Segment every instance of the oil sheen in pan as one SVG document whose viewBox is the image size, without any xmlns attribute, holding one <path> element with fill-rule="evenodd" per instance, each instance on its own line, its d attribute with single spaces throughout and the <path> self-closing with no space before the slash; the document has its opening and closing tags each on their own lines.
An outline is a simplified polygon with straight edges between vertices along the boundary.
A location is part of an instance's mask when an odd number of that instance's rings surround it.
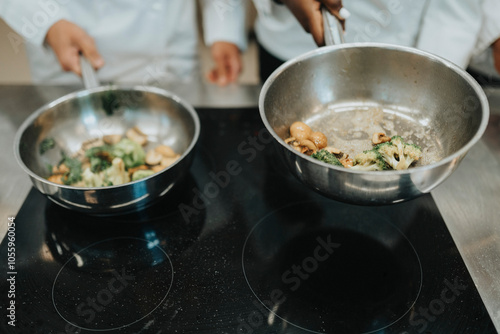
<svg viewBox="0 0 500 334">
<path fill-rule="evenodd" d="M 417 109 L 409 109 L 401 106 L 359 101 L 347 101 L 329 104 L 322 107 L 315 112 L 314 111 L 308 119 L 302 120 L 315 131 L 323 132 L 327 137 L 329 146 L 335 147 L 353 157 L 357 154 L 373 148 L 371 140 L 374 133 L 382 132 L 390 136 L 398 135 L 403 137 L 407 142 L 419 145 L 422 149 L 423 154 L 421 160 L 417 162 L 416 166 L 428 165 L 444 158 L 444 154 L 438 134 L 431 127 L 431 120 Z"/>
</svg>

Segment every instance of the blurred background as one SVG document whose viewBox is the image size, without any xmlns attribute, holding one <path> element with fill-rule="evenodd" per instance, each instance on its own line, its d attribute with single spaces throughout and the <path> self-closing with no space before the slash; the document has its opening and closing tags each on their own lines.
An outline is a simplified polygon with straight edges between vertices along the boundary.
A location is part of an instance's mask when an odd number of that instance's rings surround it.
<svg viewBox="0 0 500 334">
<path fill-rule="evenodd" d="M 17 49 L 12 46 L 8 37 L 13 30 L 0 18 L 0 84 L 30 84 L 31 82 L 27 59 L 24 48 L 24 44 Z M 255 8 L 250 0 L 247 21 L 248 34 L 250 38 L 247 50 L 243 53 L 243 71 L 239 79 L 240 84 L 255 84 L 259 83 L 258 72 L 258 63 L 257 48 L 251 27 L 255 18 Z M 207 73 L 211 66 L 210 50 L 200 41 L 199 45 L 200 51 L 201 65 L 202 73 Z M 198 15 L 199 24 L 202 16 Z M 200 29 L 200 37 L 201 35 L 201 27 Z"/>
</svg>

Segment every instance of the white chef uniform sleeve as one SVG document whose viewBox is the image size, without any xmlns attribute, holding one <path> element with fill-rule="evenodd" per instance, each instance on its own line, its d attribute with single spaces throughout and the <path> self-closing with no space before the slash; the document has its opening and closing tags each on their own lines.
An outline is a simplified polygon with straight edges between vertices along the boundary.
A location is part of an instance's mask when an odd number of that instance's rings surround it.
<svg viewBox="0 0 500 334">
<path fill-rule="evenodd" d="M 474 51 L 480 28 L 481 28 L 481 1 L 477 0 L 430 0 L 428 6 L 427 10 L 424 14 L 418 40 L 416 46 L 419 49 L 433 53 L 451 61 L 463 68 L 467 66 Z"/>
<path fill-rule="evenodd" d="M 203 24 L 204 40 L 206 45 L 211 45 L 217 41 L 223 41 L 235 44 L 241 51 L 245 50 L 247 46 L 246 25 L 246 14 L 248 1 L 244 0 L 202 0 L 201 2 L 203 13 Z"/>
<path fill-rule="evenodd" d="M 62 19 L 68 19 L 68 14 L 65 7 L 70 0 L 4 0 L 0 2 L 0 15 L 5 22 L 16 32 L 23 37 L 25 41 L 38 45 L 43 44 L 48 30 L 54 23 Z"/>
<path fill-rule="evenodd" d="M 481 29 L 477 41 L 475 53 L 478 54 L 482 52 L 486 49 L 495 41 L 500 37 L 500 0 L 484 0 L 482 6 L 482 14 L 483 16 Z"/>
</svg>

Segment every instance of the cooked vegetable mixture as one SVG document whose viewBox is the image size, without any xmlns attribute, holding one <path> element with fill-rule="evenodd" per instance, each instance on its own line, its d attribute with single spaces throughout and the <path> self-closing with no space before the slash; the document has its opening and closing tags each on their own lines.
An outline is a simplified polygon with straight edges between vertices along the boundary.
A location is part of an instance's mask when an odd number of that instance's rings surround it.
<svg viewBox="0 0 500 334">
<path fill-rule="evenodd" d="M 126 132 L 125 137 L 118 135 L 110 135 L 84 142 L 80 150 L 74 156 L 69 157 L 64 154 L 61 160 L 57 165 L 52 167 L 52 175 L 47 179 L 55 183 L 81 187 L 98 187 L 118 185 L 148 177 L 164 169 L 174 163 L 180 156 L 170 146 L 160 145 L 146 152 L 144 146 L 148 143 L 147 136 L 135 127 Z"/>
<path fill-rule="evenodd" d="M 368 171 L 391 170 L 400 170 L 407 169 L 413 164 L 420 159 L 422 155 L 422 151 L 420 147 L 414 144 L 408 144 L 401 136 L 395 136 L 389 137 L 382 133 L 375 133 L 372 138 L 373 149 L 362 152 L 358 154 L 352 160 L 348 155 L 333 147 L 328 146 L 327 139 L 323 133 L 319 132 L 314 132 L 304 122 L 294 122 L 290 127 L 290 137 L 284 140 L 296 150 L 326 163 L 356 170 Z"/>
</svg>

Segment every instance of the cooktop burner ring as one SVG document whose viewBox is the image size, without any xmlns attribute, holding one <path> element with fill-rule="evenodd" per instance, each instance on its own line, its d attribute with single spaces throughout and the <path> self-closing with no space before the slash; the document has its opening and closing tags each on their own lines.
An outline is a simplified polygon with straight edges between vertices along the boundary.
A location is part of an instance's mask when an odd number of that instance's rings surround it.
<svg viewBox="0 0 500 334">
<path fill-rule="evenodd" d="M 132 325 L 141 321 L 150 315 L 164 303 L 172 287 L 174 278 L 174 271 L 172 261 L 166 252 L 153 241 L 134 237 L 114 237 L 95 242 L 80 250 L 64 263 L 55 277 L 52 287 L 52 303 L 58 315 L 69 325 L 79 329 L 100 332 L 118 330 Z M 109 248 L 105 244 L 124 243 L 128 243 L 128 251 L 121 249 L 119 253 L 129 253 L 125 255 L 139 251 L 138 257 L 143 256 L 146 251 L 153 260 L 148 263 L 135 263 L 129 260 L 121 263 L 118 269 L 111 263 L 102 258 L 96 259 L 96 263 L 90 265 L 92 269 L 78 271 L 77 267 L 82 266 L 82 258 L 86 256 L 87 260 Z M 68 277 L 84 282 L 83 287 L 90 291 L 80 291 L 81 286 L 76 285 L 77 290 L 67 291 L 58 296 L 58 281 L 65 288 L 68 284 Z M 147 289 L 149 293 L 147 297 L 153 300 L 152 306 L 142 293 L 140 289 Z M 120 312 L 116 312 L 115 306 L 121 306 L 128 316 L 120 316 Z M 112 326 L 103 325 L 106 321 L 117 322 L 121 320 L 125 322 L 121 324 L 116 323 Z M 158 276 L 163 274 L 170 277 L 165 281 L 158 282 Z M 76 262 L 76 268 L 71 266 L 72 262 Z M 158 291 L 152 292 L 153 288 L 158 288 Z M 89 284 L 89 280 L 93 280 L 94 284 Z M 146 288 L 143 283 L 149 283 Z M 105 268 L 107 262 L 110 266 Z M 67 310 L 77 311 L 73 313 Z M 134 317 L 134 311 L 138 312 Z"/>
<path fill-rule="evenodd" d="M 288 297 L 286 289 L 282 283 L 292 283 L 292 278 L 294 278 L 295 287 L 299 290 L 304 281 L 300 282 L 296 278 L 302 279 L 306 276 L 298 277 L 300 276 L 294 277 L 290 275 L 285 277 L 282 270 L 278 275 L 282 274 L 277 281 L 275 276 L 273 281 L 272 274 L 267 278 L 260 277 L 256 277 L 253 265 L 250 260 L 246 259 L 252 251 L 249 252 L 249 244 L 256 231 L 260 229 L 264 229 L 264 232 L 259 233 L 268 237 L 278 234 L 275 226 L 268 228 L 274 232 L 272 233 L 266 233 L 264 226 L 268 226 L 273 223 L 272 221 L 274 216 L 282 214 L 285 210 L 292 210 L 288 217 L 296 217 L 298 212 L 293 211 L 296 208 L 302 206 L 313 205 L 321 207 L 323 211 L 329 211 L 328 206 L 332 207 L 332 202 L 323 202 L 325 203 L 305 201 L 290 204 L 280 208 L 268 214 L 253 226 L 244 242 L 242 254 L 242 268 L 245 279 L 248 286 L 259 303 L 269 312 L 267 320 L 270 326 L 276 317 L 287 324 L 310 333 L 324 333 L 329 331 L 333 328 L 341 328 L 338 332 L 342 334 L 342 327 L 347 332 L 356 332 L 364 334 L 374 333 L 395 324 L 408 314 L 418 299 L 422 288 L 423 276 L 422 266 L 417 252 L 413 245 L 403 232 L 396 226 L 383 217 L 376 215 L 364 224 L 359 225 L 368 225 L 377 221 L 379 229 L 382 220 L 385 227 L 381 230 L 377 231 L 378 234 L 391 230 L 392 237 L 397 236 L 399 241 L 403 246 L 398 246 L 399 257 L 401 256 L 401 252 L 409 256 L 412 265 L 407 266 L 405 270 L 406 272 L 402 277 L 409 275 L 412 282 L 407 282 L 411 291 L 407 291 L 407 295 L 408 299 L 405 301 L 396 301 L 395 305 L 403 306 L 403 309 L 396 309 L 392 315 L 392 319 L 387 319 L 380 321 L 383 317 L 376 319 L 380 323 L 369 326 L 365 326 L 365 330 L 359 328 L 353 329 L 349 323 L 341 323 L 346 317 L 347 313 L 342 315 L 339 323 L 335 323 L 333 327 L 331 323 L 327 324 L 323 323 L 324 327 L 318 324 L 319 328 L 312 328 L 310 324 L 323 321 L 325 317 L 320 314 L 315 315 L 319 317 L 312 321 L 306 321 L 302 324 L 303 320 L 297 321 L 297 318 L 288 314 L 279 314 L 283 304 L 289 300 L 294 300 Z M 328 239 L 329 235 L 325 236 L 324 232 L 320 232 L 324 222 L 313 229 L 320 228 L 315 231 L 314 238 L 309 237 L 309 241 L 313 239 L 321 245 L 320 236 L 323 235 L 322 243 L 330 243 L 333 250 L 332 255 L 335 256 L 336 246 L 339 250 L 343 247 L 343 243 L 336 244 L 334 237 Z M 312 261 L 311 257 L 305 257 L 302 263 L 302 274 L 309 274 L 314 275 L 317 268 L 321 261 Z M 362 236 L 351 233 L 352 232 L 356 232 L 356 227 L 350 231 L 341 229 L 331 231 L 337 234 L 332 235 L 341 235 L 344 241 L 349 241 L 351 237 L 355 238 L 352 240 L 363 240 Z M 271 270 L 279 265 L 280 261 L 273 261 L 269 254 L 260 254 L 269 265 L 262 271 L 265 272 Z M 298 234 L 300 239 L 302 234 L 307 233 L 307 227 L 304 231 L 303 226 L 298 228 L 292 223 L 285 227 L 291 230 L 296 229 L 292 234 Z M 363 215 L 368 208 L 353 206 L 346 210 L 354 214 L 358 211 L 358 217 Z M 270 253 L 282 254 L 277 258 L 282 260 L 287 257 L 286 252 L 283 253 L 273 246 L 271 246 Z M 312 297 L 317 299 L 319 304 L 325 301 L 323 296 L 319 293 L 318 293 Z M 310 297 L 310 293 L 306 293 L 296 298 L 298 301 L 302 302 L 304 297 L 306 299 Z M 310 312 L 314 313 L 321 309 L 321 306 L 318 307 L 313 304 L 308 307 L 316 308 Z M 374 244 L 370 246 L 376 246 L 373 248 L 377 253 L 384 250 L 376 247 L 383 248 Z M 365 305 L 369 305 L 372 302 L 368 300 L 361 300 Z M 348 297 L 341 293 L 336 296 L 340 297 L 341 303 L 343 297 Z M 278 283 L 278 285 L 268 284 L 269 277 L 270 277 L 274 284 Z M 356 310 L 356 307 L 350 308 L 345 312 Z M 293 269 L 289 262 L 286 268 Z M 360 260 L 360 254 L 357 254 L 355 258 Z M 262 247 L 262 243 L 255 248 L 258 249 Z M 290 249 L 296 248 L 293 243 L 291 243 L 292 247 Z M 404 292 L 399 285 L 399 292 Z M 289 270 L 284 272 L 285 274 L 293 271 Z M 286 246 L 286 242 L 282 240 L 281 242 Z M 266 315 L 260 310 L 265 319 Z M 277 301 L 279 302 L 273 304 L 272 301 Z M 256 308 L 262 310 L 261 306 Z M 345 264 L 342 260 L 340 264 Z M 373 213 L 373 210 L 367 212 Z M 294 305 L 292 309 L 298 306 Z M 382 316 L 387 316 L 389 314 L 385 314 Z M 351 222 L 344 227 L 345 227 L 351 224 Z M 339 226 L 334 225 L 337 229 Z M 365 242 L 369 242 L 366 238 Z M 366 256 L 370 258 L 370 254 Z M 262 288 L 262 284 L 264 285 L 264 289 Z M 328 291 L 326 292 L 330 293 L 333 291 Z M 335 209 L 329 209 L 335 211 Z M 308 268 L 305 267 L 306 264 Z M 250 320 L 251 315 L 249 317 Z"/>
</svg>

